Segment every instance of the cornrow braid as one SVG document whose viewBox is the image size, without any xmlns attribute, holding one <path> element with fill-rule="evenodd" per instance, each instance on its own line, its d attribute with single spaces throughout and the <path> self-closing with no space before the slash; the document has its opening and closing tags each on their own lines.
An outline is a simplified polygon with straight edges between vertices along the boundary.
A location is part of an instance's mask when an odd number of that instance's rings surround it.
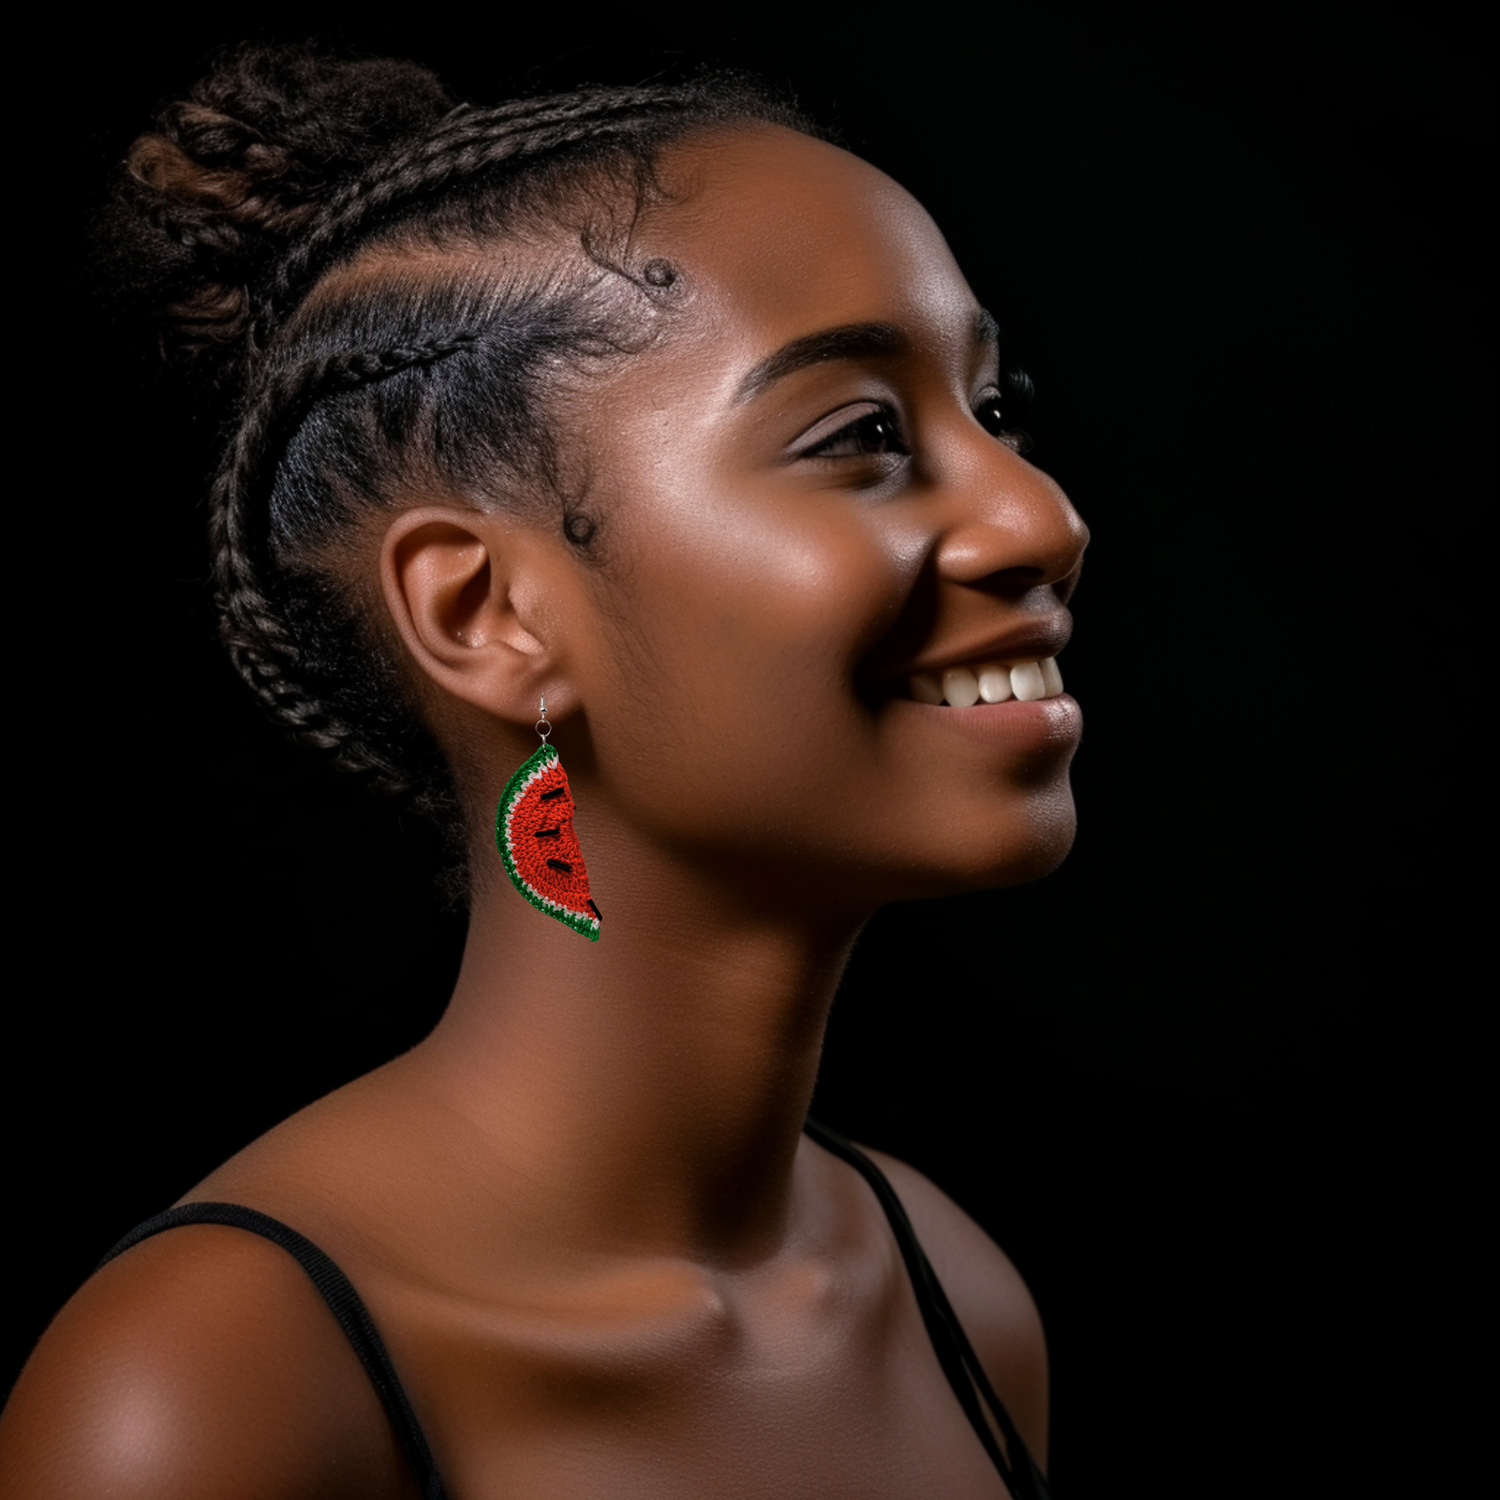
<svg viewBox="0 0 1500 1500">
<path fill-rule="evenodd" d="M 455 180 L 470 179 L 490 168 L 511 167 L 582 144 L 597 152 L 622 142 L 649 140 L 652 127 L 689 113 L 705 124 L 722 114 L 732 115 L 723 98 L 712 100 L 698 88 L 624 89 L 520 103 L 488 110 L 461 105 L 426 136 L 411 142 L 333 194 L 315 220 L 308 224 L 266 288 L 261 317 L 273 324 L 301 299 L 317 276 L 346 249 L 395 216 L 403 204 L 419 203 Z"/>
<path fill-rule="evenodd" d="M 270 511 L 266 493 L 275 461 L 318 398 L 332 391 L 346 391 L 451 357 L 476 342 L 473 334 L 461 334 L 393 348 L 339 352 L 272 375 L 248 409 L 211 493 L 209 530 L 212 571 L 217 590 L 221 636 L 238 673 L 276 719 L 331 756 L 336 767 L 362 776 L 373 789 L 393 795 L 412 795 L 411 776 L 367 744 L 356 727 L 343 721 L 296 680 L 303 654 L 262 582 L 270 557 L 266 519 Z"/>
<path fill-rule="evenodd" d="M 461 866 L 466 841 L 452 774 L 416 709 L 391 645 L 336 565 L 340 541 L 367 515 L 423 490 L 550 516 L 569 544 L 588 557 L 602 522 L 565 491 L 548 404 L 560 372 L 623 356 L 650 338 L 674 300 L 675 268 L 659 260 L 634 269 L 601 251 L 590 214 L 621 224 L 659 197 L 655 163 L 665 144 L 693 130 L 760 121 L 817 133 L 795 110 L 738 77 L 580 91 L 483 107 L 453 103 L 433 75 L 407 62 L 334 59 L 310 49 L 248 45 L 231 52 L 133 148 L 101 224 L 99 245 L 113 301 L 148 305 L 162 321 L 162 340 L 234 402 L 230 438 L 211 491 L 210 546 L 222 634 L 235 668 L 275 720 L 377 789 L 404 796 L 447 830 Z M 574 247 L 525 285 L 501 284 L 481 269 L 518 226 L 548 223 Z M 358 255 L 363 274 L 330 284 L 327 273 Z M 423 253 L 418 273 L 403 249 L 459 251 L 448 264 Z"/>
</svg>

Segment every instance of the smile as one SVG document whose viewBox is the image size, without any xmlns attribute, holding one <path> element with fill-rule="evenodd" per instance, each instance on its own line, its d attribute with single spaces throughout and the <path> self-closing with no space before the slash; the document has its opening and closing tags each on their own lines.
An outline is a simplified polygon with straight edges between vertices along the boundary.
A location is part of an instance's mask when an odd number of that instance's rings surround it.
<svg viewBox="0 0 1500 1500">
<path fill-rule="evenodd" d="M 909 696 L 919 703 L 967 708 L 977 703 L 995 704 L 1012 700 L 1027 702 L 1058 697 L 1063 693 L 1063 682 L 1055 657 L 1006 665 L 996 662 L 985 662 L 948 668 L 940 674 L 917 673 L 908 679 Z"/>
</svg>

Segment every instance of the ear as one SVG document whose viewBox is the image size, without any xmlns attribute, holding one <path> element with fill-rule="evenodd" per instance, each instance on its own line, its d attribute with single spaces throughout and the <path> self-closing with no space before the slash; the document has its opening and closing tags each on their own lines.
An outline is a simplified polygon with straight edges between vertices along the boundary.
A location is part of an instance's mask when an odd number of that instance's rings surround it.
<svg viewBox="0 0 1500 1500">
<path fill-rule="evenodd" d="M 570 687 L 559 675 L 559 652 L 547 624 L 557 611 L 548 608 L 550 576 L 557 566 L 556 547 L 548 548 L 537 530 L 505 517 L 461 507 L 433 505 L 403 512 L 386 531 L 380 555 L 381 585 L 388 613 L 414 663 L 437 686 L 450 695 L 512 722 L 533 721 L 542 692 L 547 694 L 549 715 L 555 718 L 569 709 Z"/>
</svg>

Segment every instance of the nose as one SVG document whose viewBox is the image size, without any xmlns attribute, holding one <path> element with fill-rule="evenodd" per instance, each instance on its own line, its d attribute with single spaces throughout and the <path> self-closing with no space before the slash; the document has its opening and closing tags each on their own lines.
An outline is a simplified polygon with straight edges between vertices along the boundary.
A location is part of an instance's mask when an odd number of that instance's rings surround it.
<svg viewBox="0 0 1500 1500">
<path fill-rule="evenodd" d="M 984 433 L 985 448 L 971 455 L 957 476 L 948 521 L 933 558 L 939 578 L 1016 599 L 1036 588 L 1050 587 L 1064 603 L 1075 585 L 1090 532 L 1057 482 L 1010 448 Z"/>
</svg>

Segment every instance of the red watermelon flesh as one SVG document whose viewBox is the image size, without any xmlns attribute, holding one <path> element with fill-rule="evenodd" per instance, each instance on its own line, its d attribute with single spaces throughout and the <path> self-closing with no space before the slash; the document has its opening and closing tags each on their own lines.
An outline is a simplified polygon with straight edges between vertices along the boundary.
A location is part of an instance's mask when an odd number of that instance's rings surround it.
<svg viewBox="0 0 1500 1500">
<path fill-rule="evenodd" d="M 573 825 L 575 807 L 565 772 L 555 749 L 544 743 L 509 779 L 497 812 L 496 841 L 508 873 L 521 894 L 536 907 L 596 942 L 600 931 L 600 915 L 590 896 L 587 872 Z"/>
</svg>

